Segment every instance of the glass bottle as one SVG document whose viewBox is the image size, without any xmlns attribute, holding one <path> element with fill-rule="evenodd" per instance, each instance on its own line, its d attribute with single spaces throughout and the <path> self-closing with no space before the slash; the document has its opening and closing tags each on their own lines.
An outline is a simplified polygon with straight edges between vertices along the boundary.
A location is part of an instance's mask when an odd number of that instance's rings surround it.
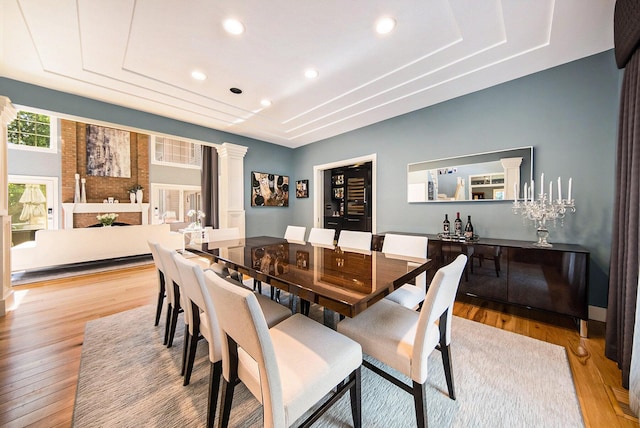
<svg viewBox="0 0 640 428">
<path fill-rule="evenodd" d="M 448 214 L 445 214 L 445 218 L 443 222 L 443 235 L 445 236 L 449 236 L 450 232 L 450 223 L 448 219 Z"/>
<path fill-rule="evenodd" d="M 468 220 L 465 226 L 465 230 L 464 233 L 465 239 L 469 240 L 473 239 L 474 232 L 473 230 L 473 226 L 471 222 L 471 217 L 469 214 L 468 219 Z"/>
<path fill-rule="evenodd" d="M 455 236 L 462 236 L 462 222 L 460 218 L 460 214 L 461 213 L 457 212 L 457 216 L 455 220 L 454 221 L 454 232 Z"/>
</svg>

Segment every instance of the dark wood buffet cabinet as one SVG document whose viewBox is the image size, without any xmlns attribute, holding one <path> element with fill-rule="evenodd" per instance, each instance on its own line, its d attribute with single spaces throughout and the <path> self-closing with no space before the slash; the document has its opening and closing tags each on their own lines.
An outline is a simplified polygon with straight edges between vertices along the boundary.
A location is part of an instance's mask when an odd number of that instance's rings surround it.
<svg viewBox="0 0 640 428">
<path fill-rule="evenodd" d="M 483 238 L 473 242 L 458 242 L 440 239 L 437 235 L 425 235 L 429 238 L 428 257 L 437 261 L 438 266 L 446 264 L 461 253 L 468 255 L 467 266 L 460 283 L 458 294 L 464 294 L 489 300 L 541 310 L 572 317 L 578 321 L 581 336 L 587 337 L 588 303 L 588 289 L 590 254 L 586 249 L 577 245 L 567 244 L 555 244 L 550 248 L 540 248 L 527 241 Z M 384 235 L 375 235 L 373 243 L 374 249 L 381 249 Z"/>
</svg>

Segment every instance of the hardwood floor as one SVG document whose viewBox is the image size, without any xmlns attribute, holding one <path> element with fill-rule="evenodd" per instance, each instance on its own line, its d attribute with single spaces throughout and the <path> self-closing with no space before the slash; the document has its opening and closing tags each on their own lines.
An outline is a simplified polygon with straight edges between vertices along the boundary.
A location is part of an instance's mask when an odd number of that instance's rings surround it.
<svg viewBox="0 0 640 428">
<path fill-rule="evenodd" d="M 71 423 L 85 322 L 140 306 L 155 303 L 157 288 L 153 265 L 14 287 L 21 302 L 18 307 L 0 320 L 0 427 L 70 427 Z M 604 357 L 604 324 L 596 322 L 589 322 L 589 339 L 580 338 L 576 328 L 569 319 L 476 300 L 466 300 L 455 303 L 455 315 L 566 347 L 586 427 L 638 427 L 638 420 L 628 415 L 628 392 L 621 387 L 620 374 L 615 363 Z"/>
</svg>

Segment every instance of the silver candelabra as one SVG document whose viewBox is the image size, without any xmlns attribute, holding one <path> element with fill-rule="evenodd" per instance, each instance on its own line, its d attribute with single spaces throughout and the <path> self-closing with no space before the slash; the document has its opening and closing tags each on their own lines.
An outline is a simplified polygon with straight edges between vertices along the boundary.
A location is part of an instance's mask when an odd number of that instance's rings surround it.
<svg viewBox="0 0 640 428">
<path fill-rule="evenodd" d="M 568 212 L 573 213 L 576 211 L 574 200 L 571 196 L 571 189 L 572 179 L 569 179 L 568 195 L 566 199 L 562 199 L 561 179 L 558 177 L 558 198 L 554 200 L 552 182 L 549 183 L 549 193 L 544 193 L 544 184 L 541 191 L 535 199 L 534 182 L 532 179 L 529 189 L 525 183 L 523 202 L 517 199 L 518 192 L 516 186 L 514 186 L 514 200 L 512 209 L 515 214 L 521 214 L 523 218 L 534 222 L 536 227 L 538 240 L 533 245 L 540 247 L 553 247 L 547 240 L 549 233 L 547 226 L 547 221 L 553 221 L 555 226 L 557 220 L 561 220 L 561 226 L 563 226 L 563 220 Z M 541 174 L 541 183 L 544 183 L 544 174 Z"/>
</svg>

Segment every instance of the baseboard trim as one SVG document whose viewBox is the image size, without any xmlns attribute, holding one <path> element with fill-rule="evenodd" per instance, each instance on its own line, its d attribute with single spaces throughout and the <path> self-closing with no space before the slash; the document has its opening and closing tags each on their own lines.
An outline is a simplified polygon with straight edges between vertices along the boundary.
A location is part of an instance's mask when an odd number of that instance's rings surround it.
<svg viewBox="0 0 640 428">
<path fill-rule="evenodd" d="M 606 317 L 607 309 L 605 308 L 590 305 L 588 308 L 588 319 L 602 322 L 606 322 Z"/>
</svg>

